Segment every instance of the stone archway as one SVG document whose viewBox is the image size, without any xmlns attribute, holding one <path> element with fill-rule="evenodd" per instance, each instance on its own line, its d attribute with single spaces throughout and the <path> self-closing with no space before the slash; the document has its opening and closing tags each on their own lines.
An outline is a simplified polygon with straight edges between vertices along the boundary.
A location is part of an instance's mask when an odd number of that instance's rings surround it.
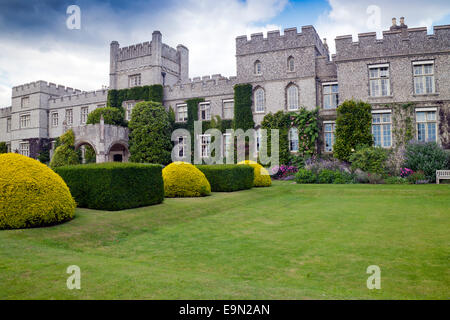
<svg viewBox="0 0 450 320">
<path fill-rule="evenodd" d="M 106 153 L 106 161 L 113 162 L 128 162 L 129 156 L 130 154 L 128 149 L 128 145 L 126 142 L 122 141 L 116 141 L 112 142 Z"/>
<path fill-rule="evenodd" d="M 80 140 L 75 143 L 75 150 L 81 150 L 82 164 L 88 163 L 93 163 L 97 162 L 97 151 L 94 144 L 92 142 L 84 140 Z M 86 146 L 88 146 L 92 148 L 94 153 L 93 155 L 89 154 L 88 153 L 88 149 L 87 151 Z M 91 157 L 96 157 L 92 159 Z"/>
</svg>

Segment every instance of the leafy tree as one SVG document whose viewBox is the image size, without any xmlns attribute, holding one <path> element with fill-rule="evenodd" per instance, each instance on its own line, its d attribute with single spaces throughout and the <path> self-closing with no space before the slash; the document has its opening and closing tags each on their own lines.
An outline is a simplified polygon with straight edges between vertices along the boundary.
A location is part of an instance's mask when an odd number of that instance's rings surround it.
<svg viewBox="0 0 450 320">
<path fill-rule="evenodd" d="M 357 147 L 370 146 L 373 144 L 373 139 L 371 131 L 371 123 L 372 119 L 371 110 L 371 105 L 362 101 L 347 100 L 340 105 L 337 109 L 337 113 L 335 139 L 335 143 L 333 147 L 335 157 L 344 161 L 349 161 L 350 154 L 355 151 Z"/>
<path fill-rule="evenodd" d="M 124 119 L 124 111 L 122 108 L 106 107 L 103 108 L 98 108 L 93 111 L 88 115 L 87 124 L 95 124 L 100 123 L 101 114 L 103 116 L 105 124 L 115 125 L 122 126 L 128 126 Z"/>
<path fill-rule="evenodd" d="M 387 170 L 386 166 L 386 162 L 388 158 L 389 151 L 381 147 L 377 146 L 375 147 L 368 147 L 360 148 L 350 155 L 349 160 L 351 163 L 351 167 L 353 170 L 360 169 L 364 171 L 364 172 L 381 174 L 385 174 Z"/>
<path fill-rule="evenodd" d="M 171 162 L 171 151 L 172 147 L 171 136 L 171 128 L 169 114 L 160 103 L 151 102 L 138 102 L 133 110 L 132 117 L 129 123 L 130 134 L 129 139 L 130 161 L 134 162 L 167 164 Z"/>
<path fill-rule="evenodd" d="M 69 130 L 65 133 L 59 137 L 59 145 L 56 149 L 50 163 L 50 167 L 54 168 L 62 166 L 80 164 L 80 154 L 75 151 L 74 144 L 75 138 L 74 134 L 72 130 Z"/>
<path fill-rule="evenodd" d="M 441 148 L 437 143 L 433 142 L 429 142 L 425 143 L 421 142 L 413 142 L 406 146 L 405 162 L 404 166 L 415 171 L 423 171 L 427 179 L 431 181 L 435 181 L 436 177 L 436 170 L 442 170 L 450 168 L 450 154 Z"/>
</svg>

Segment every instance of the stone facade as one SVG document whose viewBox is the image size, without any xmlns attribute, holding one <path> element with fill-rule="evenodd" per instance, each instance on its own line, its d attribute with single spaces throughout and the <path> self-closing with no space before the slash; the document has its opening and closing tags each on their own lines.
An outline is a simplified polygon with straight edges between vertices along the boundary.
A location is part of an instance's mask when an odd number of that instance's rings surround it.
<svg viewBox="0 0 450 320">
<path fill-rule="evenodd" d="M 282 36 L 279 31 L 269 31 L 266 38 L 260 33 L 236 38 L 236 53 L 237 75 L 228 78 L 217 74 L 189 79 L 189 50 L 183 45 L 172 48 L 162 42 L 162 34 L 158 31 L 153 32 L 152 41 L 121 48 L 118 42 L 113 41 L 110 46 L 110 89 L 120 89 L 143 85 L 160 84 L 164 86 L 164 105 L 177 111 L 189 98 L 204 98 L 209 104 L 211 117 L 229 118 L 230 112 L 224 109 L 225 103 L 228 107 L 233 98 L 234 84 L 249 83 L 254 87 L 253 108 L 254 118 L 257 128 L 268 112 L 296 110 L 299 106 L 311 109 L 319 107 L 323 130 L 320 148 L 322 152 L 331 152 L 331 146 L 325 146 L 334 140 L 333 123 L 336 118 L 336 105 L 347 99 L 358 99 L 369 102 L 373 106 L 375 135 L 383 147 L 393 147 L 399 137 L 395 128 L 398 119 L 394 121 L 395 106 L 408 104 L 415 138 L 435 140 L 446 148 L 450 148 L 450 25 L 434 26 L 434 34 L 428 35 L 425 28 L 407 28 L 402 18 L 399 26 L 395 21 L 389 31 L 383 31 L 383 39 L 376 39 L 376 33 L 358 34 L 358 42 L 353 42 L 351 36 L 340 36 L 336 38 L 336 54 L 330 58 L 326 41 L 321 40 L 313 26 L 304 26 L 299 33 L 296 28 L 285 29 Z M 87 112 L 106 105 L 107 89 L 86 92 L 41 81 L 12 87 L 12 106 L 0 110 L 0 141 L 6 141 L 12 151 L 24 152 L 27 142 L 29 155 L 34 157 L 38 153 L 35 149 L 59 136 L 69 127 L 83 127 Z M 105 154 L 105 160 L 111 159 Z M 381 122 L 377 128 L 379 118 Z"/>
</svg>

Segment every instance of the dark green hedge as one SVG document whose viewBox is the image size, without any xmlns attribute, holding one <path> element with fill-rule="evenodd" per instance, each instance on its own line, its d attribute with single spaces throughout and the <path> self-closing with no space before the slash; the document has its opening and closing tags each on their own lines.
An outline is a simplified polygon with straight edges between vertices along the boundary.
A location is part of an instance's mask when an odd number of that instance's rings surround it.
<svg viewBox="0 0 450 320">
<path fill-rule="evenodd" d="M 157 85 L 143 86 L 136 87 L 118 90 L 112 89 L 108 91 L 107 106 L 110 107 L 114 107 L 118 108 L 122 107 L 122 102 L 128 100 L 133 100 L 152 101 L 162 103 L 163 101 L 163 86 L 158 84 Z"/>
<path fill-rule="evenodd" d="M 145 206 L 161 203 L 164 198 L 164 188 L 162 176 L 162 166 L 154 164 L 118 163 L 104 163 L 102 164 L 89 164 L 59 167 L 54 169 L 63 179 L 66 183 L 79 207 L 103 210 L 119 210 Z"/>
<path fill-rule="evenodd" d="M 245 165 L 231 165 L 225 164 L 223 165 L 196 165 L 197 168 L 204 173 L 211 186 L 211 191 L 216 192 L 228 192 L 252 188 L 253 184 L 254 176 L 254 170 L 251 166 Z"/>
</svg>

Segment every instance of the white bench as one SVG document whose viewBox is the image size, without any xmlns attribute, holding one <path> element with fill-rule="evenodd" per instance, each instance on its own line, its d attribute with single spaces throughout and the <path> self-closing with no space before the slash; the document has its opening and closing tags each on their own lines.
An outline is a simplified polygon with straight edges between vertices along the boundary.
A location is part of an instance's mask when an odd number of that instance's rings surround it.
<svg viewBox="0 0 450 320">
<path fill-rule="evenodd" d="M 439 184 L 439 180 L 442 179 L 450 179 L 450 170 L 436 170 L 436 184 Z"/>
</svg>

